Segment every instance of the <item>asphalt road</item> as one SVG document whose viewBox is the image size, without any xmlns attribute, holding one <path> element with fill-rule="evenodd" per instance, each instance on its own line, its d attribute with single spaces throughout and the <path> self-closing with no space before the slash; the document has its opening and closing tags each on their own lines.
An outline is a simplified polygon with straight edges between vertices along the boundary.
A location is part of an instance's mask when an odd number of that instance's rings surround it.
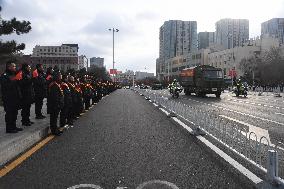
<svg viewBox="0 0 284 189">
<path fill-rule="evenodd" d="M 164 114 L 131 90 L 118 90 L 105 98 L 75 123 L 74 127 L 69 129 L 61 136 L 54 139 L 7 175 L 0 179 L 0 188 L 11 189 L 62 189 L 81 184 L 93 184 L 105 189 L 116 189 L 126 187 L 130 189 L 134 189 L 144 182 L 155 180 L 162 180 L 174 184 L 180 189 L 199 188 L 239 188 L 250 188 L 236 177 L 233 171 L 222 165 L 216 157 L 199 145 L 195 138 L 176 125 Z M 171 188 L 160 185 L 153 188 Z"/>
</svg>

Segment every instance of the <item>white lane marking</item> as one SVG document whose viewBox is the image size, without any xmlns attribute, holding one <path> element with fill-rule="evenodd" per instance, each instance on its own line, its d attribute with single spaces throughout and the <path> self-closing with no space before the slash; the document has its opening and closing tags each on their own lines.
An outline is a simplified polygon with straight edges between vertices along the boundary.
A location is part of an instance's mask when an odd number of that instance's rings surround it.
<svg viewBox="0 0 284 189">
<path fill-rule="evenodd" d="M 259 140 L 262 136 L 265 136 L 268 140 L 269 144 L 271 144 L 270 137 L 268 131 L 268 130 L 260 128 L 250 124 L 236 119 L 223 115 L 219 115 L 219 116 L 230 120 L 241 124 L 249 127 L 249 132 L 254 132 Z"/>
<path fill-rule="evenodd" d="M 139 185 L 136 189 L 152 188 L 155 188 L 152 186 L 155 186 L 155 184 L 159 184 L 157 185 L 156 186 L 156 187 L 159 186 L 162 188 L 161 184 L 162 186 L 163 184 L 165 188 L 178 189 L 180 189 L 177 186 L 172 183 L 165 181 L 158 180 L 154 180 L 152 181 L 148 181 L 143 183 Z"/>
<path fill-rule="evenodd" d="M 275 114 L 279 115 L 283 115 L 284 117 L 284 114 L 283 113 L 275 112 Z"/>
<path fill-rule="evenodd" d="M 276 107 L 276 109 L 280 109 L 280 107 Z"/>
<path fill-rule="evenodd" d="M 253 182 L 256 184 L 257 184 L 263 181 L 253 173 L 240 164 L 221 150 L 206 139 L 205 138 L 201 136 L 197 136 L 198 139 L 207 146 L 221 157 L 230 164 L 234 167 L 241 173 L 251 180 Z M 171 118 L 173 119 L 184 128 L 191 133 L 194 131 L 188 126 L 175 117 Z"/>
<path fill-rule="evenodd" d="M 86 188 L 101 189 L 102 189 L 100 186 L 92 184 L 78 184 L 80 185 L 76 185 L 68 188 L 66 189 L 71 189 Z"/>
<path fill-rule="evenodd" d="M 255 103 L 253 102 L 250 104 L 255 105 Z"/>
<path fill-rule="evenodd" d="M 269 106 L 265 104 L 262 106 L 266 107 Z"/>
<path fill-rule="evenodd" d="M 256 105 L 261 106 L 263 104 L 258 104 Z"/>
<path fill-rule="evenodd" d="M 273 108 L 275 106 L 270 106 L 268 107 Z"/>
<path fill-rule="evenodd" d="M 162 108 L 158 108 L 168 116 L 169 115 L 171 114 L 164 109 Z"/>
<path fill-rule="evenodd" d="M 156 107 L 157 107 L 159 106 L 155 103 L 152 104 Z"/>
</svg>

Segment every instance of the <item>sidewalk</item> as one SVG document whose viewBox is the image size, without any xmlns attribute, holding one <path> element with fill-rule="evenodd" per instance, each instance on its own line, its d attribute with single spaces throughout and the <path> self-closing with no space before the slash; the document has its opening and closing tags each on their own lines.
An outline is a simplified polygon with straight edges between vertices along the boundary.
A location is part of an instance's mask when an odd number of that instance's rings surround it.
<svg viewBox="0 0 284 189">
<path fill-rule="evenodd" d="M 49 131 L 49 115 L 46 115 L 46 101 L 45 99 L 42 112 L 47 118 L 39 120 L 35 119 L 34 103 L 31 108 L 31 114 L 30 118 L 34 123 L 31 127 L 22 126 L 21 119 L 21 110 L 18 111 L 17 127 L 23 128 L 23 131 L 13 134 L 7 134 L 5 126 L 5 115 L 4 108 L 0 105 L 0 123 L 1 121 L 0 128 L 0 167 L 4 166 L 5 164 L 13 159 L 19 155 L 47 136 Z"/>
</svg>

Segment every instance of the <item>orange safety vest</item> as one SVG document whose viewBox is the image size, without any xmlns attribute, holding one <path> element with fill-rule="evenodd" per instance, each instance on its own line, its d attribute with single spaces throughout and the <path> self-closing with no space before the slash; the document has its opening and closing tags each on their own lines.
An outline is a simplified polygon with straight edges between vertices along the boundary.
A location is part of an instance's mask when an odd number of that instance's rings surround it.
<svg viewBox="0 0 284 189">
<path fill-rule="evenodd" d="M 64 82 L 61 83 L 61 88 L 63 89 L 67 88 L 69 91 L 69 86 Z"/>
<path fill-rule="evenodd" d="M 48 75 L 46 79 L 46 80 L 50 81 L 48 80 L 51 80 L 52 76 L 50 75 Z"/>
<path fill-rule="evenodd" d="M 39 76 L 37 69 L 35 71 L 34 69 L 32 76 L 33 74 L 33 78 L 35 78 Z"/>
<path fill-rule="evenodd" d="M 22 73 L 23 75 L 22 71 L 19 71 L 14 78 L 16 80 L 22 80 Z"/>
<path fill-rule="evenodd" d="M 50 93 L 50 88 L 54 85 L 55 85 L 59 88 L 62 95 L 63 97 L 64 95 L 63 90 L 62 89 L 60 85 L 61 84 L 56 83 L 58 82 L 52 81 L 54 82 L 50 83 L 49 87 L 49 91 Z"/>
</svg>

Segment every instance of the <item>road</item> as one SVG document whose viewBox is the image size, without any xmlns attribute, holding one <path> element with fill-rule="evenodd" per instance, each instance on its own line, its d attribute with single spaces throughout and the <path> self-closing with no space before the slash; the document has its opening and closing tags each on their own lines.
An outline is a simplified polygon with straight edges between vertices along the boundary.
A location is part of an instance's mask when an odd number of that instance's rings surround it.
<svg viewBox="0 0 284 189">
<path fill-rule="evenodd" d="M 61 136 L 54 139 L 9 173 L 0 180 L 0 188 L 15 189 L 60 189 L 67 188 L 81 184 L 92 184 L 105 189 L 136 188 L 143 182 L 161 180 L 166 182 L 168 186 L 152 187 L 157 188 L 171 188 L 170 183 L 181 189 L 190 188 L 219 188 L 252 188 L 235 176 L 234 171 L 224 165 L 214 156 L 196 141 L 196 138 L 192 136 L 175 124 L 164 114 L 131 90 L 121 90 L 116 91 L 98 103 L 80 119 L 76 121 L 74 127 L 69 129 Z M 187 96 L 180 99 L 185 100 Z"/>
</svg>

